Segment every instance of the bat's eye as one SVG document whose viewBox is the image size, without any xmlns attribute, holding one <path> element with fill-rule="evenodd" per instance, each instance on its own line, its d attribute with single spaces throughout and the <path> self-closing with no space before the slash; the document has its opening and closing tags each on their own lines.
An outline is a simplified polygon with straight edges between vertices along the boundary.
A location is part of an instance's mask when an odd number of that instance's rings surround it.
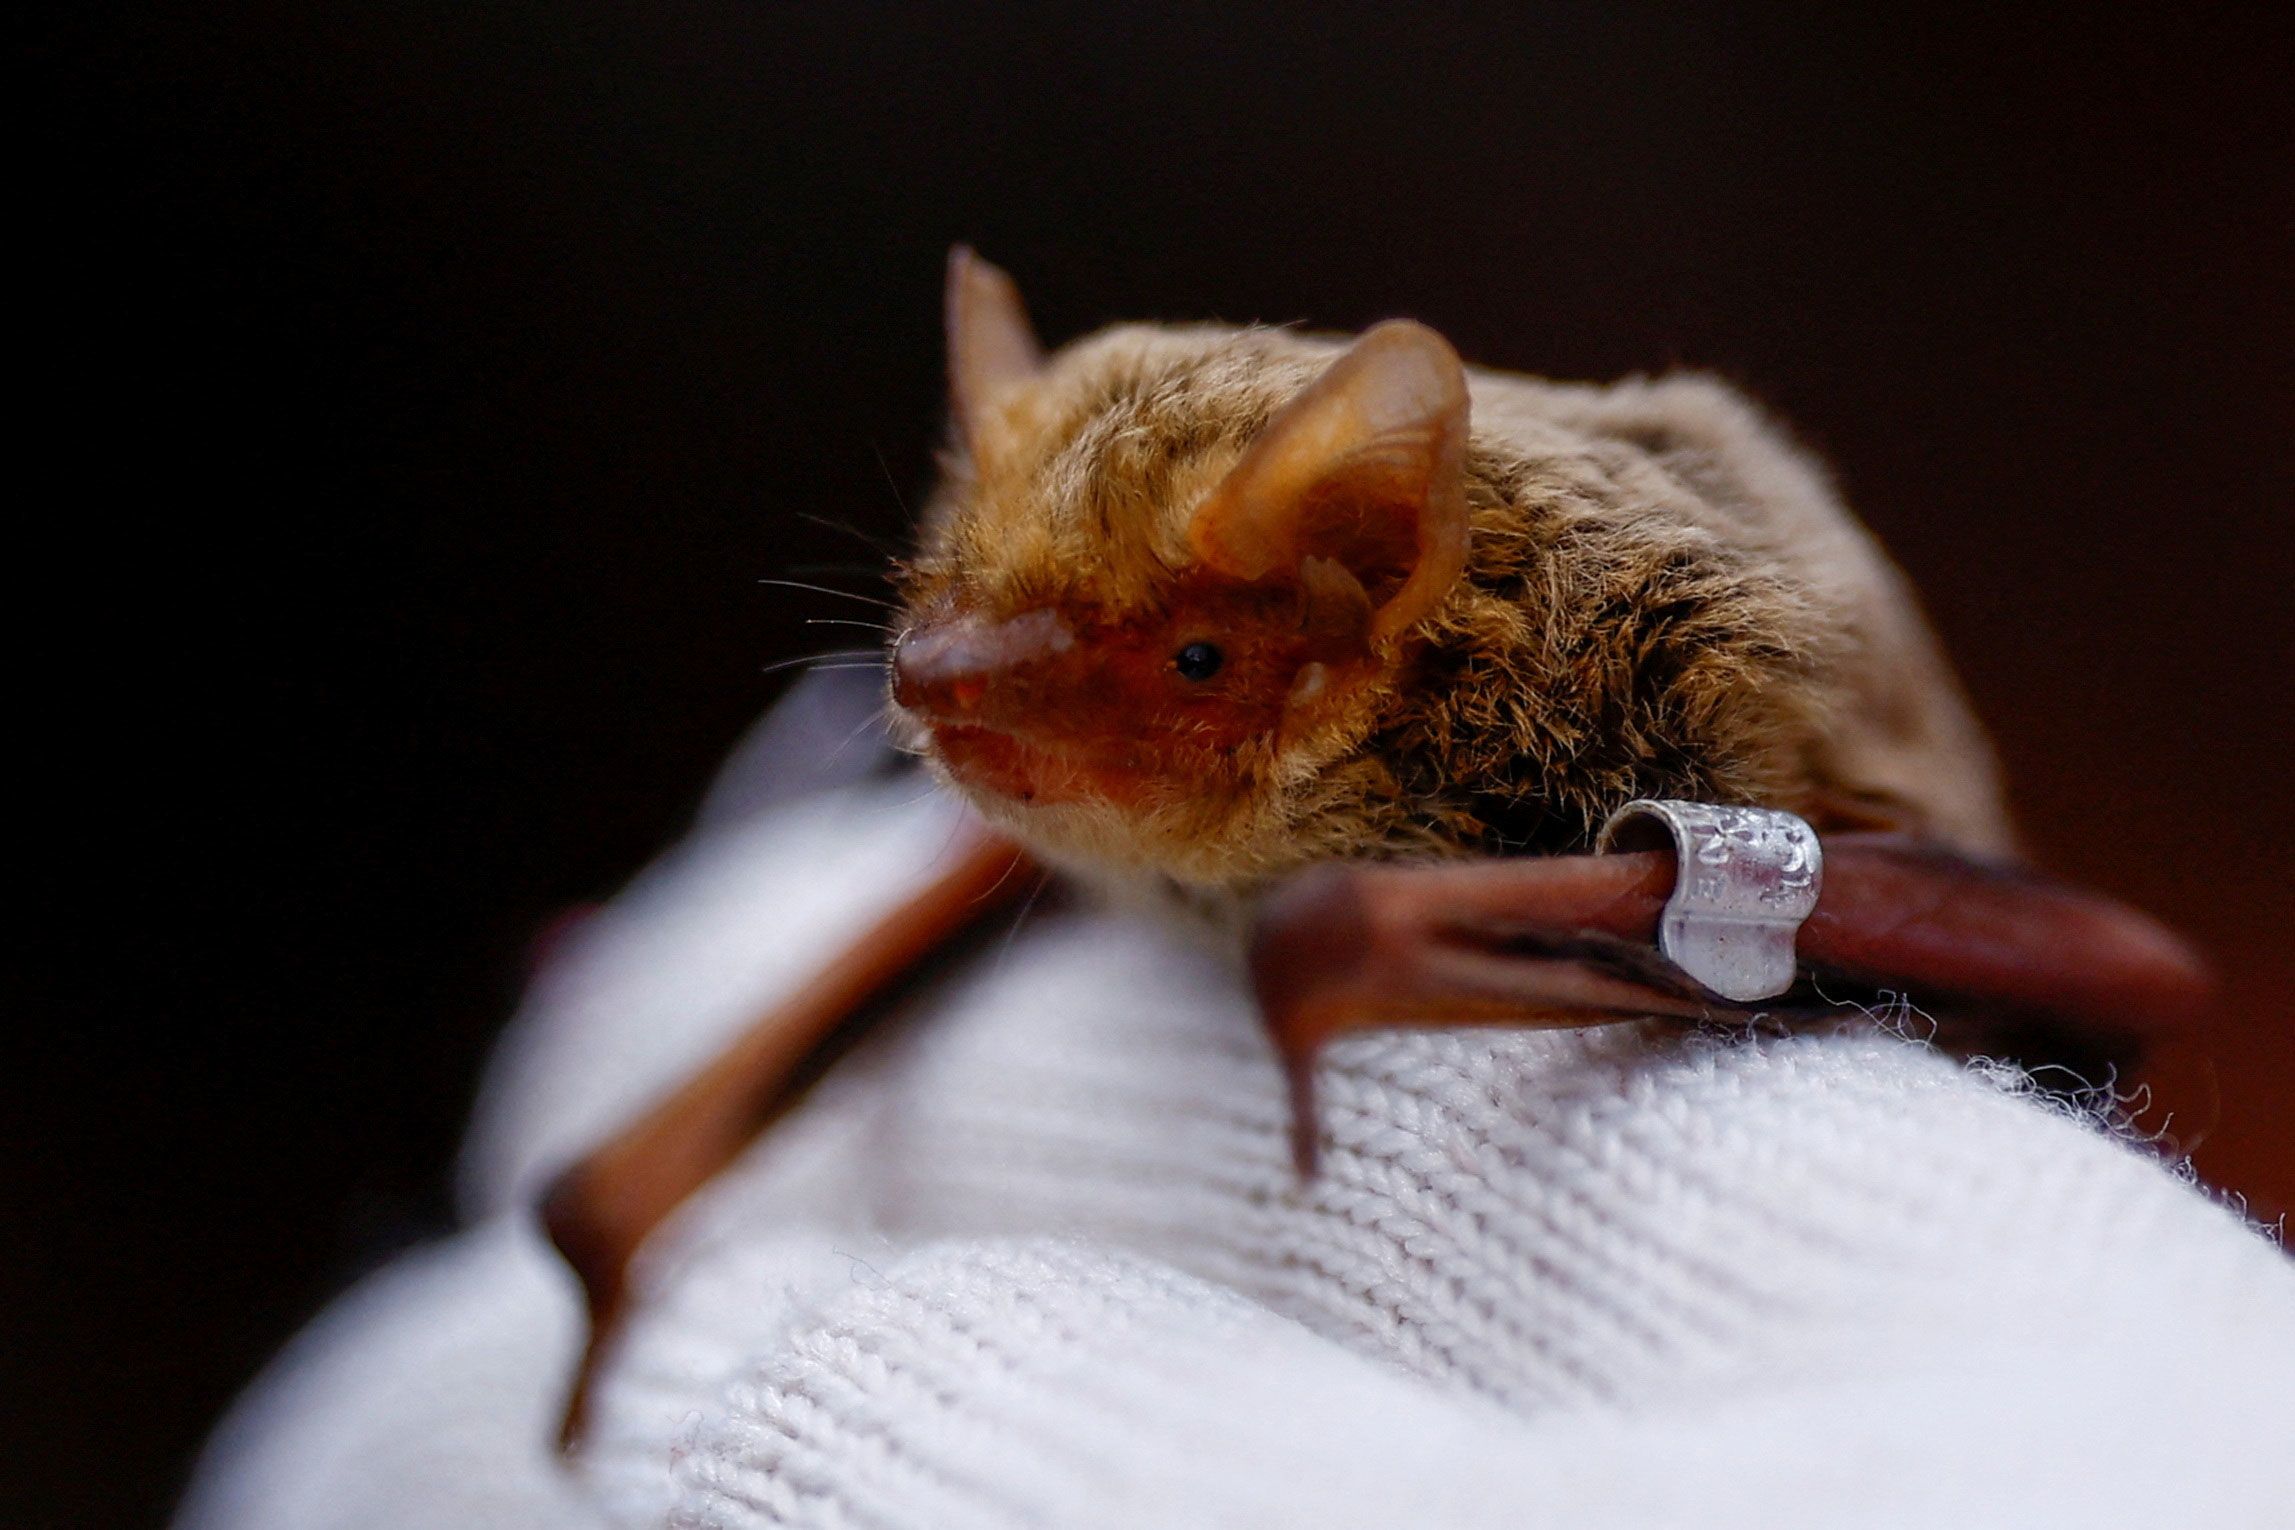
<svg viewBox="0 0 2295 1530">
<path fill-rule="evenodd" d="M 1224 656 L 1219 648 L 1207 642 L 1192 642 L 1180 649 L 1174 657 L 1173 663 L 1179 674 L 1190 681 L 1204 681 L 1210 678 L 1220 670 L 1224 662 Z"/>
</svg>

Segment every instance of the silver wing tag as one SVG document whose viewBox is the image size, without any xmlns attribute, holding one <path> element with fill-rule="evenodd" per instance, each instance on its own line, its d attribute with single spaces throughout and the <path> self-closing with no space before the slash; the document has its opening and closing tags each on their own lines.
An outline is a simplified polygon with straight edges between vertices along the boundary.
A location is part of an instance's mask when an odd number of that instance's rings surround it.
<svg viewBox="0 0 2295 1530">
<path fill-rule="evenodd" d="M 1779 810 L 1648 799 L 1626 803 L 1603 825 L 1596 848 L 1604 853 L 1623 848 L 1622 831 L 1645 822 L 1668 831 L 1677 856 L 1677 878 L 1659 924 L 1659 951 L 1677 967 L 1720 997 L 1745 1002 L 1778 996 L 1791 987 L 1796 973 L 1795 939 L 1799 928 L 1816 904 L 1822 880 L 1822 851 L 1816 832 L 1799 816 Z"/>
</svg>

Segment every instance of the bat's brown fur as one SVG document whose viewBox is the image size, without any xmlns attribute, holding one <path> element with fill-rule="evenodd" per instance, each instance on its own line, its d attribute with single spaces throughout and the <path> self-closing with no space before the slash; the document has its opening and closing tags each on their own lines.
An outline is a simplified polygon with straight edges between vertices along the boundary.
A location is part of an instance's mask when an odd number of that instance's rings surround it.
<svg viewBox="0 0 2295 1530">
<path fill-rule="evenodd" d="M 1472 527 L 1466 576 L 1394 645 L 1385 675 L 1334 716 L 1235 755 L 1230 783 L 1145 813 L 981 800 L 989 815 L 1058 861 L 1152 869 L 1192 886 L 1234 890 L 1325 855 L 1580 850 L 1608 811 L 1634 796 L 1661 796 L 1788 806 L 1826 823 L 1890 820 L 1979 853 L 2005 851 L 2010 835 L 1989 750 L 1904 581 L 1811 463 L 1734 391 L 1702 375 L 1586 387 L 1473 369 L 1466 475 Z M 1328 367 L 1346 342 L 1260 328 L 1120 326 L 1074 342 L 968 422 L 928 513 L 922 550 L 904 575 L 912 613 L 952 598 L 1004 616 L 1040 607 L 1150 608 L 1190 565 L 1189 519 L 1276 411 Z"/>
</svg>

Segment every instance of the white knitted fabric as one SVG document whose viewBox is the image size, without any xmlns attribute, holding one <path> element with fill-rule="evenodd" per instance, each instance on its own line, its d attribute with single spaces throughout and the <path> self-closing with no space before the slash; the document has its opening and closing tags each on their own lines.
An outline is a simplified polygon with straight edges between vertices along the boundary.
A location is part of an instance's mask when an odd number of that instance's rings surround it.
<svg viewBox="0 0 2295 1530">
<path fill-rule="evenodd" d="M 1337 1048 L 1321 1081 L 1327 1143 L 1319 1178 L 1302 1188 L 1288 1164 L 1279 1076 L 1232 972 L 1141 922 L 1079 912 L 1036 918 L 867 1045 L 648 1250 L 637 1317 L 604 1379 L 594 1446 L 579 1476 L 553 1460 L 550 1429 L 578 1340 L 575 1294 L 525 1210 L 548 1173 L 673 1081 L 908 886 L 948 838 L 948 809 L 910 784 L 855 788 L 708 830 L 639 882 L 538 983 L 495 1066 L 465 1163 L 470 1230 L 354 1290 L 285 1353 L 219 1432 L 181 1517 L 185 1527 L 582 1526 L 1809 1526 L 2286 1525 L 2295 1393 L 2295 1272 L 2276 1247 L 2136 1145 L 1864 1022 L 1821 1037 L 1683 1038 L 1635 1029 L 1364 1038 Z"/>
</svg>

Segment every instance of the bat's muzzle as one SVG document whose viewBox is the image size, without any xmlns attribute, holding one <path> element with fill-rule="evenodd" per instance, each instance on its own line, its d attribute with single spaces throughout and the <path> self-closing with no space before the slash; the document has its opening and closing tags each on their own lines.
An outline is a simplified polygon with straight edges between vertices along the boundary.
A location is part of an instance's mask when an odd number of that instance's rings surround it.
<svg viewBox="0 0 2295 1530">
<path fill-rule="evenodd" d="M 984 714 L 1000 696 L 1008 697 L 1014 686 L 1024 686 L 1031 672 L 1075 647 L 1075 637 L 1054 611 L 1043 608 L 998 622 L 967 614 L 948 617 L 909 627 L 896 641 L 891 654 L 895 702 L 924 721 L 975 724 L 990 721 Z"/>
</svg>

